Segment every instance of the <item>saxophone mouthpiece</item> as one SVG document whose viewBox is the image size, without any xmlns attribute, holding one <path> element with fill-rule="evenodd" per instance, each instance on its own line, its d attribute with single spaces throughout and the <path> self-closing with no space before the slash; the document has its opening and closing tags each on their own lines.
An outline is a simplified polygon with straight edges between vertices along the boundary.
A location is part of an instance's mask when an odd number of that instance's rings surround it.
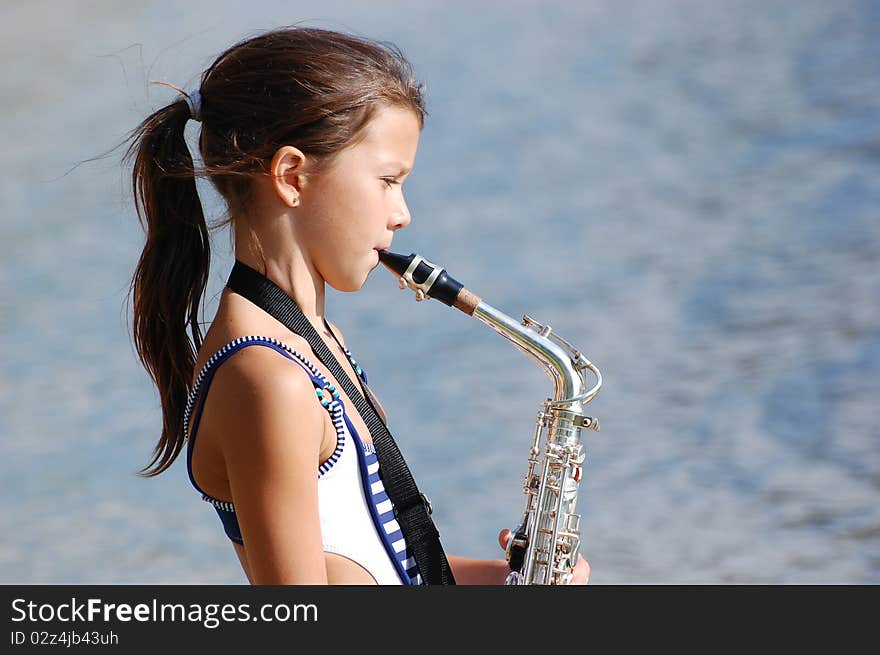
<svg viewBox="0 0 880 655">
<path fill-rule="evenodd" d="M 403 275 L 415 255 L 413 254 L 407 256 L 400 254 L 391 252 L 387 250 L 378 250 L 379 259 L 382 264 L 392 272 L 398 275 Z"/>
<path fill-rule="evenodd" d="M 414 253 L 407 255 L 382 250 L 378 251 L 380 262 L 398 277 L 398 282 L 401 289 L 410 288 L 416 292 L 416 300 L 420 301 L 429 298 L 434 298 L 448 305 L 459 309 L 468 315 L 472 315 L 481 299 L 463 287 L 463 285 L 453 278 L 441 267 Z"/>
</svg>

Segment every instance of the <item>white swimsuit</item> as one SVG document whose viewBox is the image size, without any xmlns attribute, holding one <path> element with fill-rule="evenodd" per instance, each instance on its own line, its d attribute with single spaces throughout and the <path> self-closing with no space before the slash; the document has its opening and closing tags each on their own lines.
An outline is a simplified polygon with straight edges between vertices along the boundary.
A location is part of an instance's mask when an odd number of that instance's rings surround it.
<svg viewBox="0 0 880 655">
<path fill-rule="evenodd" d="M 279 340 L 267 337 L 250 336 L 237 339 L 226 345 L 211 357 L 201 371 L 189 396 L 184 416 L 184 425 L 190 434 L 187 452 L 187 468 L 190 480 L 203 499 L 214 506 L 229 538 L 239 544 L 243 542 L 233 503 L 214 498 L 203 492 L 192 476 L 192 455 L 200 417 L 211 381 L 219 366 L 237 351 L 245 347 L 257 345 L 271 348 L 297 363 L 307 372 L 315 387 L 318 398 L 330 414 L 337 436 L 337 445 L 333 454 L 318 467 L 318 498 L 323 550 L 340 555 L 360 564 L 380 585 L 423 584 L 415 560 L 409 554 L 404 537 L 395 518 L 394 508 L 384 489 L 373 445 L 363 443 L 345 412 L 345 407 L 334 386 L 311 362 Z M 345 351 L 357 373 L 366 381 L 366 376 L 348 352 Z M 193 419 L 191 430 L 189 424 L 191 415 Z"/>
</svg>

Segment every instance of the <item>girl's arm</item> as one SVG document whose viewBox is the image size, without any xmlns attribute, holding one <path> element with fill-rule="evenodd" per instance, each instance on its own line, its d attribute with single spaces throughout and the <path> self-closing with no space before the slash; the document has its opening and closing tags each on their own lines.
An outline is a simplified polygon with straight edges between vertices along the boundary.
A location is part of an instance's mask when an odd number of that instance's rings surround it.
<svg viewBox="0 0 880 655">
<path fill-rule="evenodd" d="M 448 560 L 457 584 L 466 585 L 503 585 L 510 571 L 506 560 L 478 559 L 449 555 Z M 590 565 L 579 553 L 577 562 L 573 570 L 572 585 L 585 585 L 589 583 Z M 498 539 L 501 548 L 506 549 L 507 544 L 511 537 L 511 531 L 504 528 L 499 534 Z"/>
<path fill-rule="evenodd" d="M 502 585 L 510 571 L 505 560 L 479 559 L 453 555 L 448 555 L 448 560 L 457 585 Z"/>
<path fill-rule="evenodd" d="M 234 355 L 218 372 L 206 403 L 213 403 L 212 412 L 223 429 L 218 432 L 237 518 L 245 546 L 252 584 L 277 585 L 328 584 L 321 537 L 316 474 L 324 428 L 322 410 L 315 398 L 314 387 L 305 372 L 267 348 L 248 348 Z"/>
</svg>

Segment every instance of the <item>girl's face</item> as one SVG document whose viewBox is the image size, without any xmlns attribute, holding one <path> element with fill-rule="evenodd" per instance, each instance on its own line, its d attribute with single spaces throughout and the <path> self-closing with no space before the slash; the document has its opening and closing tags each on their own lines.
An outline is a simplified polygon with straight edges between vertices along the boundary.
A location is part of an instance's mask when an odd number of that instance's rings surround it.
<svg viewBox="0 0 880 655">
<path fill-rule="evenodd" d="M 301 220 L 297 226 L 303 246 L 316 269 L 326 282 L 339 291 L 356 291 L 363 285 L 368 275 L 379 263 L 377 250 L 390 248 L 394 232 L 408 224 L 412 220 L 401 188 L 414 163 L 420 132 L 418 119 L 412 110 L 394 107 L 381 107 L 367 126 L 363 140 L 339 154 L 330 168 L 309 178 L 301 191 Z"/>
</svg>

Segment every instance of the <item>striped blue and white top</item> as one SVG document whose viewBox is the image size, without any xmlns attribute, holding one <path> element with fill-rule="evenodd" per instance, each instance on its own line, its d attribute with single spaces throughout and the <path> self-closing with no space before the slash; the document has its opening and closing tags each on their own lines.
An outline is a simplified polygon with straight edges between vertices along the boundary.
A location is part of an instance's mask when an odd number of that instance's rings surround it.
<svg viewBox="0 0 880 655">
<path fill-rule="evenodd" d="M 372 501 L 377 510 L 378 518 L 387 539 L 390 543 L 397 559 L 401 564 L 410 580 L 410 584 L 417 585 L 423 584 L 419 570 L 414 558 L 410 556 L 405 539 L 395 516 L 394 509 L 385 489 L 379 473 L 379 464 L 373 444 L 364 444 L 365 459 L 368 476 L 368 482 L 372 496 Z"/>
</svg>

